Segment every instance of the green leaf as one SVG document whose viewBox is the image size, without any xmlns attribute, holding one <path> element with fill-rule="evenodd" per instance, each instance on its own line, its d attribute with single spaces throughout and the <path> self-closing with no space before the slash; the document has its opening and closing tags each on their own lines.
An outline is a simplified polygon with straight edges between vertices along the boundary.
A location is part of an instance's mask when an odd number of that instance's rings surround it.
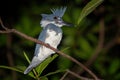
<svg viewBox="0 0 120 80">
<path fill-rule="evenodd" d="M 24 52 L 23 52 L 25 57 L 29 64 L 30 64 L 30 61 L 26 53 Z"/>
<path fill-rule="evenodd" d="M 109 68 L 109 73 L 112 74 L 116 73 L 119 69 L 120 67 L 120 60 L 118 59 L 113 59 L 111 62 L 111 64 Z"/>
<path fill-rule="evenodd" d="M 41 79 L 39 80 L 48 80 L 48 78 L 44 76 L 39 78 Z"/>
<path fill-rule="evenodd" d="M 81 58 L 84 59 L 88 59 L 92 54 L 93 50 L 94 50 L 89 41 L 89 40 L 84 37 L 82 37 L 78 39 L 79 43 L 78 41 L 78 45 L 80 49 L 77 49 L 74 51 L 76 56 Z"/>
<path fill-rule="evenodd" d="M 84 51 L 87 53 L 91 53 L 93 49 L 92 48 L 92 47 L 87 39 L 83 37 L 79 38 L 79 45 L 83 52 Z"/>
<path fill-rule="evenodd" d="M 30 61 L 26 53 L 24 52 L 23 52 L 25 57 L 29 64 L 30 64 Z M 34 78 L 35 78 L 34 74 L 31 72 L 29 72 L 28 75 Z M 34 68 L 33 70 L 35 71 Z"/>
<path fill-rule="evenodd" d="M 107 75 L 106 67 L 105 69 L 104 66 L 101 64 L 96 63 L 95 66 L 96 70 L 100 73 L 100 75 L 104 76 Z"/>
<path fill-rule="evenodd" d="M 67 47 L 61 50 L 62 52 L 67 50 L 71 48 L 69 47 Z"/>
<path fill-rule="evenodd" d="M 60 57 L 59 56 L 59 61 L 57 62 L 58 68 L 59 69 L 64 70 L 70 68 L 72 64 L 72 62 L 66 58 Z"/>
<path fill-rule="evenodd" d="M 16 71 L 22 73 L 23 73 L 23 71 L 16 68 L 7 66 L 2 66 L 1 64 L 0 68 L 8 69 L 11 70 Z"/>
<path fill-rule="evenodd" d="M 91 34 L 87 34 L 88 39 L 94 44 L 96 45 L 97 43 L 97 38 L 92 32 Z"/>
<path fill-rule="evenodd" d="M 119 80 L 120 78 L 120 72 L 115 75 L 115 80 Z"/>
<path fill-rule="evenodd" d="M 78 19 L 77 25 L 78 24 L 79 25 L 82 20 L 89 14 L 98 6 L 104 1 L 102 0 L 91 0 L 83 9 Z"/>
</svg>

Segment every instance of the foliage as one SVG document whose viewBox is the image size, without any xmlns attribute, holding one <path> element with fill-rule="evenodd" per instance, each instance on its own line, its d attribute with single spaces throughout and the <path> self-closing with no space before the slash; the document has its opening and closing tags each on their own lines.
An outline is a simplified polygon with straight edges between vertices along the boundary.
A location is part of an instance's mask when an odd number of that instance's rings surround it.
<svg viewBox="0 0 120 80">
<path fill-rule="evenodd" d="M 119 48 L 119 44 L 120 42 L 118 38 L 116 38 L 116 34 L 118 35 L 119 28 L 116 26 L 120 25 L 116 22 L 119 21 L 118 1 L 113 0 L 105 1 L 102 3 L 103 0 L 91 0 L 89 3 L 88 0 L 81 0 L 61 1 L 46 0 L 42 1 L 28 1 L 28 5 L 23 4 L 23 0 L 21 6 L 17 7 L 18 10 L 16 12 L 17 16 L 13 18 L 9 17 L 7 19 L 8 21 L 3 20 L 6 22 L 4 24 L 8 24 L 7 22 L 10 22 L 14 28 L 30 36 L 37 37 L 39 34 L 42 28 L 39 26 L 40 16 L 41 13 L 50 13 L 50 8 L 62 6 L 67 5 L 67 10 L 63 18 L 67 21 L 72 23 L 76 25 L 76 27 L 62 27 L 64 35 L 63 39 L 59 47 L 59 50 L 69 55 L 70 55 L 78 60 L 83 63 L 87 62 L 94 54 L 97 46 L 98 46 L 99 41 L 100 21 L 102 19 L 104 19 L 105 29 L 105 35 L 103 48 L 102 48 L 97 57 L 92 63 L 91 67 L 89 68 L 98 76 L 106 80 L 111 80 L 111 78 L 114 80 L 118 80 L 120 79 L 120 75 L 119 68 L 120 70 Z M 42 63 L 34 70 L 27 75 L 24 75 L 23 72 L 25 70 L 33 55 L 35 46 L 33 42 L 29 41 L 15 35 L 8 35 L 0 34 L 0 38 L 1 42 L 0 45 L 0 49 L 2 50 L 0 55 L 1 59 L 0 70 L 0 75 L 2 80 L 13 80 L 13 75 L 15 74 L 8 74 L 12 72 L 9 71 L 16 71 L 17 76 L 16 80 L 19 79 L 25 80 L 27 79 L 31 80 L 36 79 L 36 75 L 34 75 L 34 72 L 37 72 L 40 79 L 45 80 L 59 80 L 63 75 L 66 71 L 66 69 L 69 69 L 74 71 L 75 72 L 80 71 L 81 68 L 79 66 L 76 68 L 77 65 L 67 59 L 57 55 L 57 54 L 51 56 Z M 9 56 L 6 60 L 6 54 L 8 57 L 9 52 L 8 54 L 9 48 L 11 53 L 9 54 L 13 56 L 13 61 L 14 65 L 10 65 Z M 117 39 L 114 41 L 117 41 L 114 45 L 109 48 L 107 47 L 109 47 L 108 43 L 114 39 Z M 84 76 L 88 76 L 89 77 L 85 72 Z M 25 51 L 24 54 L 20 54 L 24 52 L 21 51 Z M 3 19 L 6 19 L 4 16 L 3 15 Z M 5 43 L 10 43 L 11 45 L 7 44 Z M 16 6 L 19 1 L 19 0 L 16 4 Z M 9 41 L 11 38 L 11 42 Z M 10 47 L 7 46 L 9 45 Z"/>
</svg>

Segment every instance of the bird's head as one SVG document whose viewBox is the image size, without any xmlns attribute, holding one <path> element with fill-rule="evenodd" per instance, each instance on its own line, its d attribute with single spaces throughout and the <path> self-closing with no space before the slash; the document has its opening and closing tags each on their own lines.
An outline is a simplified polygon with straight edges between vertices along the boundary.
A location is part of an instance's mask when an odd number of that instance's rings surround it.
<svg viewBox="0 0 120 80">
<path fill-rule="evenodd" d="M 61 27 L 65 25 L 69 26 L 71 25 L 67 23 L 62 20 L 62 16 L 63 16 L 66 10 L 66 7 L 62 7 L 64 8 L 56 9 L 51 9 L 52 13 L 53 14 L 41 14 L 42 18 L 41 23 L 40 21 L 41 27 L 46 27 L 47 25 L 52 23 L 53 24 L 59 27 Z"/>
</svg>

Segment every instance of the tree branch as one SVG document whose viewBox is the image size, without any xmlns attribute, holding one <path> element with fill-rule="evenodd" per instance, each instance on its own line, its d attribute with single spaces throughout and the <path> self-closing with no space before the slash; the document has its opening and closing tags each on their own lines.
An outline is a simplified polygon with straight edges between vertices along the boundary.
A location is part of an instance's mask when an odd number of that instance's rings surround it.
<svg viewBox="0 0 120 80">
<path fill-rule="evenodd" d="M 98 45 L 95 50 L 95 51 L 88 61 L 84 64 L 87 66 L 90 66 L 96 59 L 100 53 L 103 48 L 104 40 L 104 34 L 105 36 L 104 31 L 104 20 L 103 17 L 100 21 L 99 25 L 100 24 L 99 38 Z"/>
<path fill-rule="evenodd" d="M 6 29 L 4 31 L 0 31 L 0 33 L 14 33 L 28 40 L 35 42 L 35 43 L 43 45 L 48 48 L 54 51 L 60 55 L 66 58 L 67 58 L 77 64 L 81 67 L 87 72 L 96 80 L 98 80 L 98 77 L 90 70 L 81 63 L 74 58 L 70 56 L 65 54 L 65 53 L 62 52 L 57 49 L 56 49 L 53 47 L 52 47 L 49 45 L 41 41 L 26 35 L 26 34 L 20 32 L 15 29 L 9 29 L 3 25 L 3 23 L 0 17 L 0 23 L 3 29 Z"/>
<path fill-rule="evenodd" d="M 62 76 L 60 80 L 64 80 L 68 73 L 69 74 L 70 74 L 81 80 L 95 80 L 93 79 L 92 79 L 80 76 L 74 72 L 69 70 L 66 70 L 65 74 Z M 99 78 L 98 80 L 100 80 Z"/>
</svg>

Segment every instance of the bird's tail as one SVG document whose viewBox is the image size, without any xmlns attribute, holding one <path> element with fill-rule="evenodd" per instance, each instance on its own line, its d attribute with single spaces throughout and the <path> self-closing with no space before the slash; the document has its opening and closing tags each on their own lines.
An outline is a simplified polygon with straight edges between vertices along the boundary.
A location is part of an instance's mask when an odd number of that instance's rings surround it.
<svg viewBox="0 0 120 80">
<path fill-rule="evenodd" d="M 24 72 L 24 74 L 26 74 L 29 73 L 35 67 L 38 66 L 41 62 L 39 60 L 38 62 L 32 63 L 28 67 Z M 39 63 L 38 63 L 39 62 Z"/>
<path fill-rule="evenodd" d="M 24 74 L 26 74 L 30 72 L 34 67 L 33 67 L 30 65 L 24 72 Z"/>
<path fill-rule="evenodd" d="M 49 56 L 50 55 L 45 55 L 47 56 L 41 56 L 41 58 L 37 57 L 39 56 L 34 56 L 32 60 L 32 61 L 28 67 L 24 72 L 24 74 L 26 74 L 30 72 L 31 70 L 37 66 Z"/>
<path fill-rule="evenodd" d="M 25 74 L 29 73 L 32 69 L 39 65 L 42 61 L 38 60 L 35 56 L 32 61 L 28 67 L 24 72 L 24 74 Z"/>
</svg>

